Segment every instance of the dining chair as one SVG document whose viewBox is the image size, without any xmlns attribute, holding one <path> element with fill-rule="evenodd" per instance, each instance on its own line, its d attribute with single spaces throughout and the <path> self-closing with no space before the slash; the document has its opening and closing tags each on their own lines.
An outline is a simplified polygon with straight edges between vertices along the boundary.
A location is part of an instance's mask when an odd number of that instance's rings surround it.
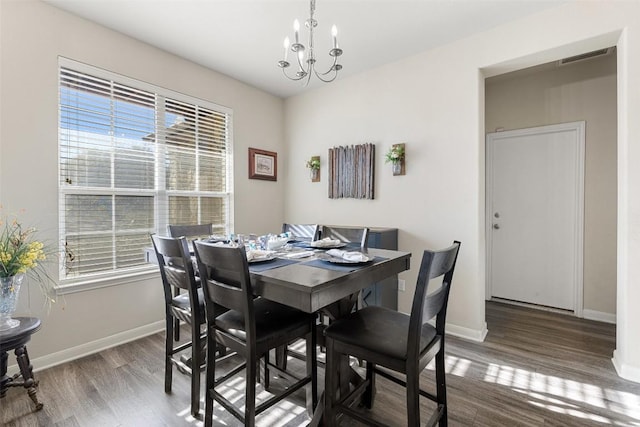
<svg viewBox="0 0 640 427">
<path fill-rule="evenodd" d="M 164 290 L 165 302 L 166 331 L 165 344 L 165 392 L 171 393 L 172 384 L 173 364 L 191 376 L 191 414 L 196 417 L 199 412 L 200 396 L 200 367 L 204 360 L 200 350 L 206 337 L 201 331 L 201 325 L 205 324 L 205 310 L 203 294 L 195 274 L 188 247 L 186 237 L 175 238 L 151 235 L 152 241 L 157 258 Z M 175 338 L 174 329 L 179 319 L 190 325 L 192 338 L 186 342 L 179 344 Z M 191 367 L 176 355 L 190 348 L 192 352 Z M 176 295 L 172 294 L 172 288 L 185 289 L 186 293 Z"/>
<path fill-rule="evenodd" d="M 183 236 L 190 240 L 191 240 L 195 237 L 206 237 L 211 236 L 213 226 L 212 222 L 207 224 L 182 224 L 178 225 L 174 224 L 169 224 L 167 227 L 168 235 L 175 238 Z M 176 318 L 174 327 L 175 341 L 180 340 L 180 320 Z M 178 296 L 181 292 L 181 288 L 174 287 L 174 296 Z"/>
<path fill-rule="evenodd" d="M 212 236 L 213 224 L 210 223 L 206 224 L 197 224 L 179 225 L 171 224 L 167 226 L 168 233 L 170 237 L 178 237 L 183 236 L 189 239 L 195 237 L 207 237 Z"/>
<path fill-rule="evenodd" d="M 246 254 L 244 247 L 217 246 L 201 241 L 193 241 L 204 293 L 208 350 L 206 364 L 205 426 L 212 426 L 214 402 L 217 402 L 247 426 L 255 426 L 255 416 L 309 383 L 311 388 L 307 390 L 307 405 L 310 412 L 315 408 L 317 400 L 317 384 L 315 316 L 261 297 L 254 298 Z M 305 338 L 308 357 L 306 363 L 306 376 L 298 378 L 281 392 L 256 405 L 256 390 L 257 362 L 263 355 L 268 364 L 268 352 L 297 338 Z M 218 387 L 245 369 L 245 406 L 244 413 L 220 392 Z M 244 358 L 244 362 L 220 378 L 216 379 L 216 360 L 211 350 L 219 345 L 230 348 Z M 221 308 L 229 310 L 224 312 Z"/>
<path fill-rule="evenodd" d="M 447 426 L 447 410 L 445 374 L 445 324 L 449 293 L 460 244 L 455 240 L 452 246 L 438 251 L 425 250 L 419 272 L 410 316 L 379 306 L 370 306 L 335 321 L 325 329 L 327 356 L 325 382 L 325 404 L 326 426 L 336 426 L 339 415 L 345 415 L 370 425 L 382 426 L 386 425 L 373 419 L 362 411 L 352 408 L 363 396 L 363 403 L 368 408 L 372 408 L 375 391 L 375 376 L 379 375 L 406 388 L 408 426 L 420 426 L 420 394 L 437 403 L 437 407 L 426 425 Z M 351 392 L 338 395 L 338 367 L 340 358 L 351 356 L 366 360 L 366 379 Z M 435 356 L 436 395 L 422 390 L 419 384 L 420 373 Z M 429 280 L 442 277 L 441 287 L 427 295 Z M 389 370 L 404 375 L 404 380 L 393 374 Z M 435 317 L 435 326 L 427 323 Z"/>
<path fill-rule="evenodd" d="M 360 251 L 366 253 L 368 249 L 369 228 L 365 227 L 346 227 L 324 226 L 321 227 L 321 238 L 329 238 L 340 241 L 347 244 L 347 249 L 354 249 L 355 246 L 359 247 Z M 357 296 L 357 304 L 356 306 L 359 310 L 365 306 L 364 301 L 363 291 L 360 291 Z M 323 316 L 321 313 L 320 318 L 322 323 L 324 323 Z"/>
<path fill-rule="evenodd" d="M 369 228 L 365 227 L 342 227 L 328 226 L 322 225 L 320 233 L 321 238 L 331 238 L 352 245 L 358 245 L 361 250 L 366 250 L 368 246 Z"/>
<path fill-rule="evenodd" d="M 307 240 L 314 241 L 318 239 L 320 229 L 317 224 L 297 224 L 283 223 L 282 228 L 282 233 L 291 232 L 295 238 Z"/>
</svg>

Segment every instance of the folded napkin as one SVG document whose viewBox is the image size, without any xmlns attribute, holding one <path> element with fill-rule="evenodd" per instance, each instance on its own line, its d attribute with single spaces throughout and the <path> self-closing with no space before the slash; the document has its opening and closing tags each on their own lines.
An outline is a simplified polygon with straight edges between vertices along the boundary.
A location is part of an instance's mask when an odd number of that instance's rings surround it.
<svg viewBox="0 0 640 427">
<path fill-rule="evenodd" d="M 257 249 L 253 250 L 248 250 L 246 253 L 248 263 L 249 262 L 256 260 L 265 259 L 271 258 L 276 252 L 275 251 L 267 250 L 262 250 Z"/>
<path fill-rule="evenodd" d="M 267 242 L 267 248 L 271 250 L 277 249 L 285 245 L 286 245 L 290 238 L 286 237 L 282 237 L 272 236 Z"/>
<path fill-rule="evenodd" d="M 351 252 L 343 250 L 336 249 L 332 249 L 326 252 L 330 256 L 343 259 L 348 261 L 357 262 L 367 262 L 370 258 L 360 252 L 354 251 Z"/>
<path fill-rule="evenodd" d="M 313 251 L 296 251 L 298 252 L 293 252 L 286 255 L 286 258 L 293 259 L 297 259 L 311 256 L 315 255 Z"/>
<path fill-rule="evenodd" d="M 337 239 L 325 238 L 320 240 L 310 242 L 310 246 L 315 247 L 328 247 L 335 246 L 343 242 Z"/>
</svg>

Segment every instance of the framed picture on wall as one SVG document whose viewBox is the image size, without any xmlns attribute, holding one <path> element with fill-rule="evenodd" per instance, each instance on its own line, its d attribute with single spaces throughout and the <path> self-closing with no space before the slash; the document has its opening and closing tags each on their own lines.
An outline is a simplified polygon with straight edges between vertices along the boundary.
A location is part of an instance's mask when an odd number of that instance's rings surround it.
<svg viewBox="0 0 640 427">
<path fill-rule="evenodd" d="M 259 149 L 249 148 L 249 179 L 256 179 L 277 181 L 277 154 L 278 153 Z"/>
</svg>

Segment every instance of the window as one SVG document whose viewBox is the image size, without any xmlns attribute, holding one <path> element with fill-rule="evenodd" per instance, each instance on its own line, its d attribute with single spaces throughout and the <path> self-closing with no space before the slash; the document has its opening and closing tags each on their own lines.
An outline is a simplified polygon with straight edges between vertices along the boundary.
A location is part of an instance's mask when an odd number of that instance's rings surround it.
<svg viewBox="0 0 640 427">
<path fill-rule="evenodd" d="M 180 224 L 213 223 L 215 233 L 226 234 L 231 230 L 232 210 L 232 167 L 231 110 L 214 104 L 61 58 L 60 63 L 59 97 L 60 237 L 65 252 L 60 280 L 68 283 L 132 274 L 149 268 L 144 256 L 144 248 L 150 246 L 149 233 L 166 234 L 166 226 L 171 223 Z"/>
</svg>

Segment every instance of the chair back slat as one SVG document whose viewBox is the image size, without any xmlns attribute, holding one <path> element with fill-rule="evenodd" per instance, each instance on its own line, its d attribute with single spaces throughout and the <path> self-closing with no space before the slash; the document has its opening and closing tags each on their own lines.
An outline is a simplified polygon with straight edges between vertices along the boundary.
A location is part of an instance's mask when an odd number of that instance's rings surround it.
<svg viewBox="0 0 640 427">
<path fill-rule="evenodd" d="M 428 295 L 423 306 L 423 310 L 422 323 L 423 325 L 440 313 L 445 303 L 449 290 L 449 284 L 443 284 L 440 288 L 433 292 Z"/>
<path fill-rule="evenodd" d="M 358 244 L 361 249 L 367 249 L 368 247 L 369 228 L 365 227 L 342 227 L 322 226 L 321 231 L 321 238 L 327 238 L 336 239 L 346 243 Z"/>
<path fill-rule="evenodd" d="M 216 246 L 204 242 L 194 241 L 194 250 L 196 254 L 207 310 L 207 317 L 211 316 L 208 308 L 214 304 L 243 313 L 247 329 L 252 328 L 253 320 L 253 294 L 245 251 L 244 247 Z"/>
<path fill-rule="evenodd" d="M 316 224 L 295 224 L 283 223 L 282 229 L 282 233 L 291 232 L 294 237 L 301 238 L 307 240 L 314 241 L 318 239 L 319 233 L 319 226 Z"/>
<path fill-rule="evenodd" d="M 213 224 L 209 223 L 209 224 L 182 225 L 169 225 L 167 226 L 169 236 L 174 237 L 179 237 L 183 236 L 188 238 L 199 237 L 207 237 L 212 235 Z"/>
</svg>

